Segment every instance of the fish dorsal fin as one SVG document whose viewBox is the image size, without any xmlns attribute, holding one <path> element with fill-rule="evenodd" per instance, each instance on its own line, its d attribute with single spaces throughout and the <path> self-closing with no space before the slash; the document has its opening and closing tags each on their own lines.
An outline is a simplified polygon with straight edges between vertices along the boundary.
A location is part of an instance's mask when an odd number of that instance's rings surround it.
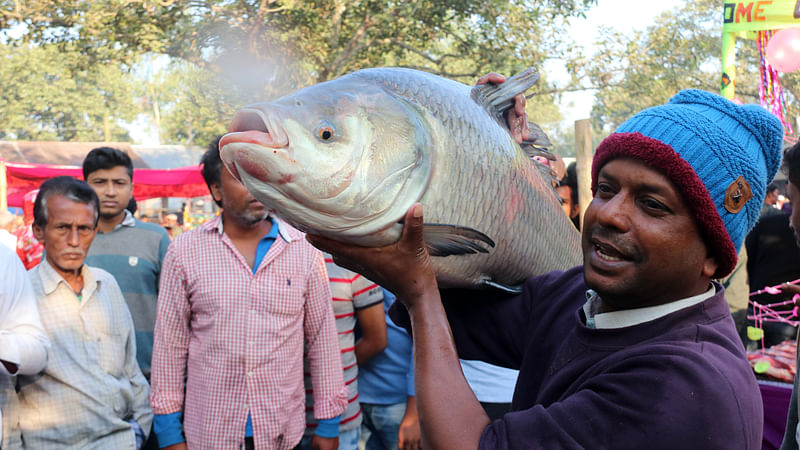
<svg viewBox="0 0 800 450">
<path fill-rule="evenodd" d="M 424 223 L 423 237 L 429 249 L 429 253 L 433 256 L 443 256 L 485 253 L 489 252 L 487 246 L 491 248 L 495 246 L 494 241 L 485 234 L 472 228 L 454 225 L 442 224 Z"/>
<path fill-rule="evenodd" d="M 488 83 L 474 86 L 471 91 L 471 98 L 486 109 L 499 123 L 505 125 L 504 113 L 514 105 L 514 97 L 518 94 L 523 93 L 535 84 L 539 78 L 538 74 L 532 66 L 521 73 L 509 78 L 505 82 L 498 84 Z"/>
<path fill-rule="evenodd" d="M 526 146 L 539 149 L 550 148 L 552 145 L 545 133 L 539 125 L 528 120 L 529 133 L 529 137 L 520 144 L 524 151 Z"/>
<path fill-rule="evenodd" d="M 558 183 L 557 174 L 550 167 L 535 160 L 536 156 L 543 157 L 551 161 L 557 160 L 555 156 L 549 149 L 551 145 L 550 141 L 538 125 L 529 121 L 530 137 L 521 143 L 520 147 L 541 175 L 547 182 L 555 187 Z"/>
</svg>

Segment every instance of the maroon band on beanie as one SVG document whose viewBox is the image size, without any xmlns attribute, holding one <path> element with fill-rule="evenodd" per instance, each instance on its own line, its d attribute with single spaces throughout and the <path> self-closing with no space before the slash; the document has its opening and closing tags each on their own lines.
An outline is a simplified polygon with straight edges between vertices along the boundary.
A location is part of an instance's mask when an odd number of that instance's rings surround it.
<svg viewBox="0 0 800 450">
<path fill-rule="evenodd" d="M 702 236 L 714 255 L 718 266 L 713 278 L 723 278 L 733 271 L 737 261 L 737 252 L 712 199 L 707 189 L 690 164 L 679 155 L 670 145 L 638 133 L 613 133 L 597 147 L 592 164 L 592 193 L 596 192 L 598 172 L 610 159 L 626 157 L 638 159 L 653 169 L 661 172 L 672 181 L 674 185 L 682 195 L 699 226 Z"/>
</svg>

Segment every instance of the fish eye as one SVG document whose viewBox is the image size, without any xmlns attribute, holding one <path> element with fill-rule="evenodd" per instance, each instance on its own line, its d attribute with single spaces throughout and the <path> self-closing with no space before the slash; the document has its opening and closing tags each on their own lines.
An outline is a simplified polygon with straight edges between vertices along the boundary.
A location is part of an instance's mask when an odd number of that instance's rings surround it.
<svg viewBox="0 0 800 450">
<path fill-rule="evenodd" d="M 323 141 L 329 141 L 335 137 L 335 132 L 333 126 L 326 122 L 322 122 L 317 128 L 316 134 L 317 138 Z"/>
</svg>

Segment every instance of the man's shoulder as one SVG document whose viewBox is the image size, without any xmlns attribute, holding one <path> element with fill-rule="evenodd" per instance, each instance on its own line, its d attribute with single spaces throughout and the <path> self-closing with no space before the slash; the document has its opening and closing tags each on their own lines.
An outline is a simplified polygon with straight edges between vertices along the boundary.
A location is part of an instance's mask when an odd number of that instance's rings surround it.
<svg viewBox="0 0 800 450">
<path fill-rule="evenodd" d="M 141 221 L 140 219 L 135 219 L 135 224 L 133 228 L 148 231 L 156 234 L 160 237 L 165 237 L 169 238 L 169 234 L 165 228 L 157 224 L 148 222 Z"/>
<path fill-rule="evenodd" d="M 112 284 L 118 287 L 118 283 L 112 274 L 105 269 L 95 266 L 91 266 L 87 264 L 86 266 L 96 281 L 106 284 Z"/>
<path fill-rule="evenodd" d="M 218 220 L 212 219 L 195 228 L 186 231 L 175 237 L 170 246 L 175 251 L 198 250 L 197 246 L 220 240 L 221 236 L 217 228 Z"/>
<path fill-rule="evenodd" d="M 545 297 L 549 298 L 576 297 L 581 304 L 586 300 L 585 295 L 586 290 L 588 289 L 584 282 L 583 271 L 583 266 L 581 265 L 562 271 L 554 271 L 540 275 L 528 278 L 524 283 L 521 295 L 529 297 Z"/>
</svg>

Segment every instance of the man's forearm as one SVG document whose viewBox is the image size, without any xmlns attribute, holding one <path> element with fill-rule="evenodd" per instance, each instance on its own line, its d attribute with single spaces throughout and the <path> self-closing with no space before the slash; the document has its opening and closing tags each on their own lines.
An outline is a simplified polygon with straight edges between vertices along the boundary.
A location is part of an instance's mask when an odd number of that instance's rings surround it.
<svg viewBox="0 0 800 450">
<path fill-rule="evenodd" d="M 414 338 L 415 388 L 422 434 L 423 448 L 477 448 L 482 431 L 491 422 L 470 388 L 464 377 L 459 364 L 457 353 L 445 312 L 436 289 L 430 289 L 423 294 L 426 298 L 416 301 L 409 310 Z"/>
</svg>

